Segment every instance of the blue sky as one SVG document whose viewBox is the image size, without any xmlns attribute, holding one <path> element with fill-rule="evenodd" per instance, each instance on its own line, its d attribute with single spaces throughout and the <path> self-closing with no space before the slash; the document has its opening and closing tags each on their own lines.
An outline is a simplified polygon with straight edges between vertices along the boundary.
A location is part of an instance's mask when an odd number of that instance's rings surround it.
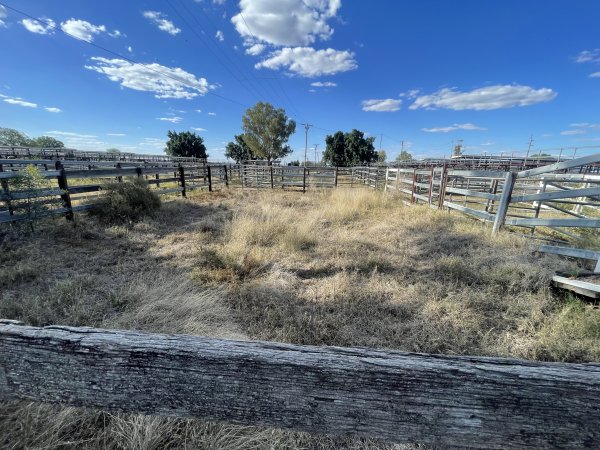
<svg viewBox="0 0 600 450">
<path fill-rule="evenodd" d="M 314 124 L 309 133 L 309 147 L 323 150 L 326 133 L 357 128 L 377 137 L 391 160 L 399 151 L 403 140 L 406 149 L 419 156 L 448 155 L 454 142 L 462 138 L 468 153 L 523 152 L 532 134 L 534 150 L 578 146 L 577 155 L 599 151 L 588 146 L 600 145 L 600 2 L 594 0 L 562 1 L 472 1 L 228 0 L 100 1 L 63 0 L 0 0 L 0 61 L 0 126 L 20 129 L 33 136 L 51 134 L 71 147 L 83 149 L 117 148 L 146 153 L 161 153 L 167 130 L 195 130 L 204 137 L 211 159 L 223 160 L 223 146 L 241 131 L 241 115 L 259 99 L 283 108 L 295 121 Z M 305 132 L 300 124 L 290 142 L 295 153 L 287 159 L 303 159 Z M 33 21 L 10 7 L 44 21 Z"/>
</svg>

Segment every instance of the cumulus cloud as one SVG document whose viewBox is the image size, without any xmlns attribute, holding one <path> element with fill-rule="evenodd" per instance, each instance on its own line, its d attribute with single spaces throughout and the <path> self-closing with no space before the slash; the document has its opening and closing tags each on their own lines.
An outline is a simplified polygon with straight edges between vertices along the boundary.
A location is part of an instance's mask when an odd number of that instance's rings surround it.
<svg viewBox="0 0 600 450">
<path fill-rule="evenodd" d="M 107 133 L 107 136 L 118 137 L 123 137 L 127 135 L 123 133 L 122 133 Z"/>
<path fill-rule="evenodd" d="M 535 89 L 529 86 L 517 85 L 494 85 L 464 92 L 459 91 L 454 88 L 444 88 L 432 94 L 418 96 L 409 108 L 414 109 L 424 108 L 429 109 L 436 109 L 440 108 L 456 110 L 490 110 L 531 105 L 552 100 L 556 97 L 557 93 L 551 89 L 547 88 Z"/>
<path fill-rule="evenodd" d="M 264 44 L 255 44 L 248 47 L 245 51 L 245 53 L 254 56 L 256 56 L 262 53 L 266 47 Z"/>
<path fill-rule="evenodd" d="M 224 33 L 220 30 L 219 29 L 216 33 L 215 37 L 221 42 L 224 41 Z"/>
<path fill-rule="evenodd" d="M 600 72 L 594 72 L 589 75 L 590 78 L 600 78 Z"/>
<path fill-rule="evenodd" d="M 308 77 L 313 77 L 325 75 L 331 75 L 356 69 L 358 66 L 354 58 L 354 53 L 347 51 L 341 51 L 330 49 L 316 50 L 310 47 L 298 47 L 292 48 L 286 47 L 271 54 L 270 57 L 256 64 L 254 68 L 266 68 L 275 70 L 283 67 L 293 74 Z"/>
<path fill-rule="evenodd" d="M 333 82 L 313 82 L 312 84 L 311 82 L 311 86 L 316 87 L 337 87 L 337 83 Z"/>
<path fill-rule="evenodd" d="M 50 19 L 41 18 L 38 20 L 30 19 L 26 18 L 28 19 L 24 19 L 20 22 L 26 30 L 33 33 L 40 34 L 44 35 L 53 34 L 56 27 L 56 23 Z"/>
<path fill-rule="evenodd" d="M 179 123 L 182 121 L 182 118 L 177 116 L 173 117 L 165 117 L 157 118 L 157 120 L 174 123 L 174 124 Z"/>
<path fill-rule="evenodd" d="M 591 50 L 585 50 L 580 52 L 574 59 L 576 63 L 586 63 L 590 62 L 595 63 L 600 63 L 600 49 L 595 49 Z"/>
<path fill-rule="evenodd" d="M 55 113 L 59 113 L 63 111 L 59 108 L 53 107 L 45 107 L 45 110 L 48 112 Z"/>
<path fill-rule="evenodd" d="M 156 98 L 180 98 L 191 99 L 206 94 L 211 87 L 205 78 L 198 78 L 192 74 L 180 68 L 173 68 L 154 63 L 150 64 L 134 63 L 121 59 L 109 59 L 102 57 L 92 57 L 93 64 L 88 65 L 84 68 L 103 74 L 110 80 L 118 83 L 122 86 L 139 91 L 153 92 Z"/>
<path fill-rule="evenodd" d="M 215 116 L 218 115 L 214 112 L 208 112 L 207 114 L 210 116 Z"/>
<path fill-rule="evenodd" d="M 13 98 L 9 97 L 8 98 L 4 98 L 3 101 L 7 103 L 24 107 L 35 108 L 37 108 L 38 104 L 30 102 L 17 98 Z"/>
<path fill-rule="evenodd" d="M 391 112 L 398 111 L 402 103 L 402 99 L 393 99 L 390 98 L 386 99 L 371 99 L 362 101 L 362 110 L 369 112 Z"/>
<path fill-rule="evenodd" d="M 193 127 L 190 129 L 200 132 L 204 132 L 208 131 L 207 129 L 199 127 Z"/>
<path fill-rule="evenodd" d="M 171 35 L 176 35 L 181 32 L 181 29 L 175 26 L 173 22 L 167 19 L 163 13 L 155 11 L 143 11 L 143 16 L 148 19 L 157 26 L 159 29 L 168 33 Z"/>
<path fill-rule="evenodd" d="M 333 29 L 328 25 L 327 21 L 334 17 L 341 5 L 341 0 L 240 0 L 240 12 L 232 17 L 231 21 L 240 35 L 252 44 L 261 42 L 279 46 L 304 46 L 314 43 L 317 38 L 324 40 L 328 39 L 333 33 Z"/>
<path fill-rule="evenodd" d="M 444 127 L 422 128 L 421 130 L 425 132 L 436 133 L 445 133 L 459 130 L 468 131 L 477 131 L 486 130 L 487 128 L 480 127 L 475 125 L 471 123 L 465 123 L 463 124 L 455 124 L 448 126 Z M 489 144 L 480 144 L 483 145 L 492 145 L 488 143 Z"/>
<path fill-rule="evenodd" d="M 73 37 L 88 42 L 92 42 L 96 34 L 97 35 L 106 32 L 106 27 L 103 25 L 94 25 L 84 20 L 71 18 L 71 19 L 61 23 L 61 29 Z"/>
</svg>

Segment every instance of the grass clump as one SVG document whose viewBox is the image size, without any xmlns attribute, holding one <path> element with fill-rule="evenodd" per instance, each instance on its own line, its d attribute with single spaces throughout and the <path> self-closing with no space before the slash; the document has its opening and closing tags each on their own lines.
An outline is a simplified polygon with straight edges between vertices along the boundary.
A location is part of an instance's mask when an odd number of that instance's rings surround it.
<svg viewBox="0 0 600 450">
<path fill-rule="evenodd" d="M 104 225 L 130 225 L 148 216 L 153 216 L 160 207 L 161 203 L 158 195 L 150 190 L 147 182 L 140 178 L 134 178 L 130 182 L 116 183 L 109 183 L 104 185 L 102 189 L 105 193 L 101 198 L 96 207 L 90 211 L 91 215 Z"/>
</svg>

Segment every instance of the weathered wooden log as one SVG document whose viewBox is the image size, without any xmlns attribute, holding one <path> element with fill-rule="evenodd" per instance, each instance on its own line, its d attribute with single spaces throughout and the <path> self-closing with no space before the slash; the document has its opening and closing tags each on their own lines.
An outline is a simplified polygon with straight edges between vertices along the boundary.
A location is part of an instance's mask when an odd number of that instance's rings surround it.
<svg viewBox="0 0 600 450">
<path fill-rule="evenodd" d="M 55 326 L 39 328 L 2 321 L 0 325 L 0 397 L 12 398 L 159 415 L 199 418 L 243 424 L 279 427 L 321 433 L 375 437 L 397 442 L 422 442 L 442 447 L 461 446 L 484 448 L 600 447 L 600 364 L 543 363 L 495 358 L 445 356 L 350 348 L 300 346 L 266 342 L 245 342 L 180 335 L 166 335 Z"/>
</svg>

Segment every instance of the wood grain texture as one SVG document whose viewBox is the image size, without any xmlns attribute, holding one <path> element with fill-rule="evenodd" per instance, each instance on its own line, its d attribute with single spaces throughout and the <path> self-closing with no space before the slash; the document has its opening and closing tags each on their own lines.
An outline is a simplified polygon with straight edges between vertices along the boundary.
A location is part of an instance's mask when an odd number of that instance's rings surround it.
<svg viewBox="0 0 600 450">
<path fill-rule="evenodd" d="M 397 442 L 420 442 L 442 447 L 465 446 L 483 448 L 576 448 L 600 446 L 600 364 L 541 363 L 495 358 L 443 356 L 352 348 L 300 346 L 266 342 L 245 342 L 180 335 L 165 335 L 54 326 L 42 328 L 24 326 L 5 321 L 0 323 L 0 396 L 4 397 L 168 416 L 201 418 L 242 424 L 271 426 L 322 433 L 375 437 Z"/>
</svg>

